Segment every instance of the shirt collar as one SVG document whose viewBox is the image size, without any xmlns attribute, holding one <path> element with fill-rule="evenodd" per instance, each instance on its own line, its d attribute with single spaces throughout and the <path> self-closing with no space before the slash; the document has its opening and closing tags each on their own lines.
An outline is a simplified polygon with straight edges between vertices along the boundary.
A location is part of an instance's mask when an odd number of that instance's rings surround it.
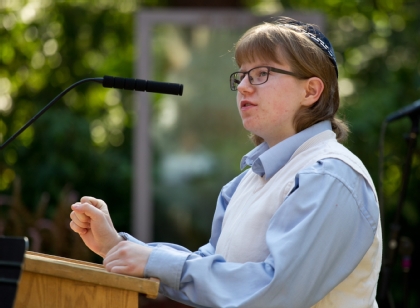
<svg viewBox="0 0 420 308">
<path fill-rule="evenodd" d="M 284 140 L 270 148 L 266 142 L 259 145 L 244 156 L 241 161 L 240 167 L 243 169 L 247 166 L 251 166 L 253 172 L 261 176 L 264 176 L 268 180 L 285 165 L 296 150 L 306 141 L 316 135 L 326 130 L 332 130 L 331 123 L 330 121 L 322 121 Z"/>
</svg>

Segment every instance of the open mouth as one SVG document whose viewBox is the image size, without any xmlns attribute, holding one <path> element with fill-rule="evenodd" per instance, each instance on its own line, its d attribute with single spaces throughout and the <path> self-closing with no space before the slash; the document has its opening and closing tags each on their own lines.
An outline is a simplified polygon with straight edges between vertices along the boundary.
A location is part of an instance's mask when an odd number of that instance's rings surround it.
<svg viewBox="0 0 420 308">
<path fill-rule="evenodd" d="M 255 106 L 257 105 L 250 103 L 252 102 L 246 101 L 242 101 L 241 104 L 241 108 L 245 108 Z"/>
</svg>

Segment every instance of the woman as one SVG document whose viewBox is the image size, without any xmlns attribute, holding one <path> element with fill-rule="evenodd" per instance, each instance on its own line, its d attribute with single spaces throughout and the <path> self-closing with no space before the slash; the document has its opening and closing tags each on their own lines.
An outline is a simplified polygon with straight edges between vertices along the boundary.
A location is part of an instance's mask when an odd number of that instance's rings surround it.
<svg viewBox="0 0 420 308">
<path fill-rule="evenodd" d="M 237 92 L 237 104 L 244 126 L 251 134 L 257 146 L 242 159 L 241 168 L 250 167 L 222 188 L 218 199 L 209 243 L 193 253 L 177 245 L 162 243 L 146 244 L 125 233 L 115 231 L 105 203 L 92 197 L 83 197 L 80 202 L 72 205 L 71 228 L 80 235 L 88 247 L 104 258 L 104 264 L 108 271 L 142 277 L 158 277 L 161 281 L 160 293 L 187 304 L 199 307 L 376 307 L 375 297 L 381 259 L 382 242 L 378 203 L 373 182 L 361 161 L 337 141 L 346 139 L 348 127 L 335 117 L 339 105 L 338 72 L 333 49 L 326 37 L 313 26 L 283 17 L 272 23 L 265 23 L 248 30 L 236 44 L 235 59 L 240 70 L 230 76 L 230 88 Z"/>
</svg>

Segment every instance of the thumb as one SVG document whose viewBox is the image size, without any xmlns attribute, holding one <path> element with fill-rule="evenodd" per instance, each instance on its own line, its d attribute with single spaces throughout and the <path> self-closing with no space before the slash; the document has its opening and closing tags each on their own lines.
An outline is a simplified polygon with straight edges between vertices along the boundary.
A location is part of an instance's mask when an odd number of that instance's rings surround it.
<svg viewBox="0 0 420 308">
<path fill-rule="evenodd" d="M 81 203 L 88 203 L 101 210 L 107 213 L 108 213 L 107 205 L 106 204 L 103 200 L 99 199 L 89 196 L 85 196 L 81 198 Z"/>
<path fill-rule="evenodd" d="M 77 215 L 79 217 L 87 216 L 88 217 L 92 220 L 98 220 L 102 218 L 104 214 L 104 212 L 93 205 L 89 203 L 76 203 L 72 205 L 72 209 Z"/>
</svg>

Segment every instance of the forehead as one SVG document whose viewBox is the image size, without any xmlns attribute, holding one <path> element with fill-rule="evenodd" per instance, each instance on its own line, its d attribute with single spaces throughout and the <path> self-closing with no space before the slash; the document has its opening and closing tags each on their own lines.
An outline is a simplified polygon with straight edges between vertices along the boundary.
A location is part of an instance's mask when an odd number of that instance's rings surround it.
<svg viewBox="0 0 420 308">
<path fill-rule="evenodd" d="M 282 47 L 282 43 L 277 40 L 273 40 L 273 37 L 261 32 L 256 32 L 251 35 L 245 36 L 240 40 L 236 46 L 235 51 L 235 61 L 240 68 L 244 63 L 267 62 L 273 62 L 281 64 L 287 64 L 287 55 L 283 46 Z"/>
<path fill-rule="evenodd" d="M 277 67 L 280 65 L 276 62 L 264 60 L 258 60 L 257 58 L 257 60 L 250 62 L 245 62 L 237 69 L 242 72 L 248 71 L 255 68 L 260 67 Z"/>
<path fill-rule="evenodd" d="M 235 59 L 237 64 L 239 68 L 247 67 L 247 69 L 251 69 L 253 67 L 266 65 L 267 66 L 279 65 L 284 66 L 288 66 L 288 62 L 282 53 L 280 48 L 277 48 L 275 52 L 265 53 L 264 50 L 260 50 L 256 49 L 252 52 L 248 50 L 246 53 L 242 53 L 239 57 Z"/>
</svg>

